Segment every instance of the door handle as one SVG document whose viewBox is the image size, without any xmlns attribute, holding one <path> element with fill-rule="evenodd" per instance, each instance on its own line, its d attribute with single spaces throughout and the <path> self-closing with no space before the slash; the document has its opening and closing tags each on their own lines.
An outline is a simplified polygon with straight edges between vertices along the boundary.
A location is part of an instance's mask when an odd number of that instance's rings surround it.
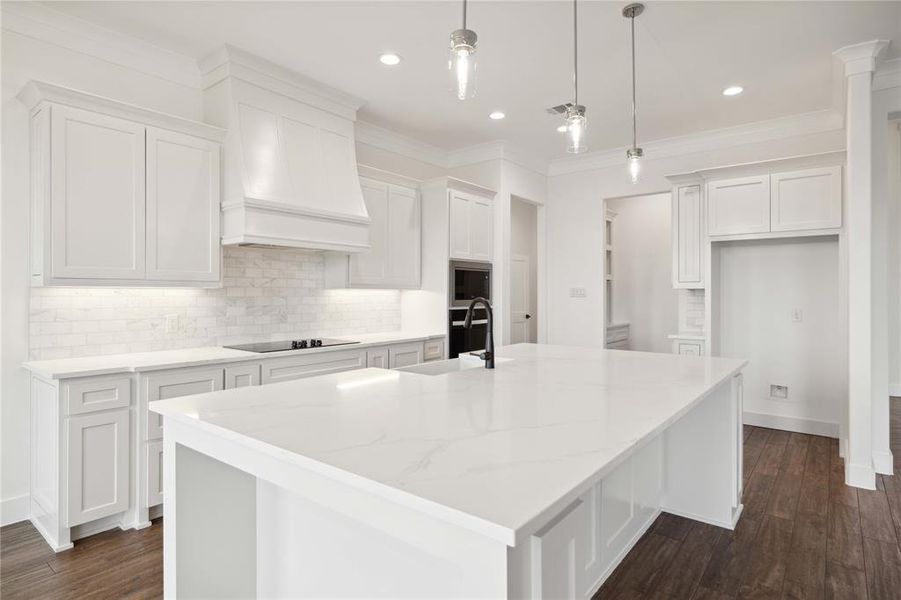
<svg viewBox="0 0 901 600">
<path fill-rule="evenodd" d="M 529 314 L 525 314 L 525 319 L 531 319 L 531 315 Z"/>
</svg>

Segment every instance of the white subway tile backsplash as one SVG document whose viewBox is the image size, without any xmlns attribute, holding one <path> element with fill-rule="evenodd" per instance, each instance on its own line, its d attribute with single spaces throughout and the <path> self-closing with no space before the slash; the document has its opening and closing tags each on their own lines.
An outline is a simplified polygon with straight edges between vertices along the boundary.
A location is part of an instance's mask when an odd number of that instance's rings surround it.
<svg viewBox="0 0 901 600">
<path fill-rule="evenodd" d="M 269 338 L 335 336 L 400 330 L 400 292 L 396 290 L 324 290 L 324 258 L 322 253 L 294 249 L 227 247 L 224 251 L 223 289 L 172 288 L 32 288 L 31 294 L 30 329 L 30 355 L 33 360 L 131 352 L 138 352 L 239 343 Z M 178 331 L 166 332 L 166 315 L 178 314 Z"/>
</svg>

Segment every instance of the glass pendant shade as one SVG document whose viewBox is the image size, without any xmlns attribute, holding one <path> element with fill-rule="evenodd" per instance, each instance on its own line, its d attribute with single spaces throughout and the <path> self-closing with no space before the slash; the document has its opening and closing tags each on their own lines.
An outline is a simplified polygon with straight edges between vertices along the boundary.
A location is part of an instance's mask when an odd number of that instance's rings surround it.
<svg viewBox="0 0 901 600">
<path fill-rule="evenodd" d="M 587 119 L 585 115 L 585 107 L 581 105 L 573 105 L 568 107 L 566 111 L 565 124 L 568 140 L 567 152 L 576 154 L 583 152 L 587 149 L 585 138 L 587 131 Z"/>
<path fill-rule="evenodd" d="M 643 152 L 641 148 L 632 148 L 627 151 L 628 165 L 631 182 L 634 184 L 638 182 L 640 171 L 640 160 L 643 155 Z"/>
<path fill-rule="evenodd" d="M 459 101 L 474 97 L 476 90 L 476 73 L 477 65 L 476 56 L 477 36 L 474 31 L 465 29 L 457 29 L 451 35 L 450 54 L 448 63 L 451 89 Z"/>
</svg>

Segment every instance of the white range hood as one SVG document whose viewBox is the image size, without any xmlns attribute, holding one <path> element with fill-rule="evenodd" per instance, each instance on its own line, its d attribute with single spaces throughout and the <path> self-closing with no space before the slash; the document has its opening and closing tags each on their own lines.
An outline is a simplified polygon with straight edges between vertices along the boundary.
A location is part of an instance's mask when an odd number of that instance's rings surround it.
<svg viewBox="0 0 901 600">
<path fill-rule="evenodd" d="M 228 245 L 265 245 L 354 252 L 369 250 L 369 220 L 358 179 L 354 140 L 354 120 L 362 101 L 308 79 L 294 72 L 230 46 L 226 46 L 199 62 L 203 74 L 204 106 L 207 121 L 228 130 L 224 155 L 224 182 L 222 243 Z"/>
</svg>

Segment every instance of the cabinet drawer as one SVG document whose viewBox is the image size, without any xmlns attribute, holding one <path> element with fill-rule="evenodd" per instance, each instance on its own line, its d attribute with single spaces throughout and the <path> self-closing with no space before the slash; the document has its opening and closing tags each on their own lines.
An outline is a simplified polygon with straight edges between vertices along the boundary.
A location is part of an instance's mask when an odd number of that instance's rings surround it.
<svg viewBox="0 0 901 600">
<path fill-rule="evenodd" d="M 327 351 L 319 354 L 278 358 L 265 361 L 262 367 L 262 383 L 267 384 L 362 368 L 366 365 L 366 351 Z"/>
<path fill-rule="evenodd" d="M 223 390 L 224 369 L 220 367 L 207 369 L 186 369 L 151 374 L 147 376 L 146 393 L 146 399 L 148 403 L 152 401 Z M 147 411 L 146 440 L 162 439 L 162 421 L 159 414 Z"/>
<path fill-rule="evenodd" d="M 415 365 L 423 362 L 423 345 L 420 341 L 415 343 L 393 345 L 388 348 L 389 355 L 390 369 Z"/>
<path fill-rule="evenodd" d="M 704 354 L 703 348 L 704 344 L 702 341 L 690 341 L 674 340 L 673 345 L 673 353 L 681 355 L 700 356 Z"/>
<path fill-rule="evenodd" d="M 69 415 L 81 414 L 110 409 L 129 407 L 131 400 L 131 377 L 115 376 L 117 377 L 87 378 L 68 381 L 63 384 L 64 395 Z"/>
<path fill-rule="evenodd" d="M 129 449 L 130 445 L 129 408 L 113 411 L 75 416 L 67 418 L 68 482 L 68 516 L 66 525 L 70 527 L 125 511 L 129 505 Z"/>
<path fill-rule="evenodd" d="M 161 440 L 151 442 L 147 443 L 146 464 L 145 472 L 147 476 L 146 489 L 146 497 L 147 507 L 157 506 L 163 502 L 163 445 Z"/>
<path fill-rule="evenodd" d="M 261 364 L 246 364 L 244 365 L 236 365 L 225 367 L 225 388 L 228 389 L 243 387 L 260 385 L 261 381 Z"/>
<path fill-rule="evenodd" d="M 430 340 L 425 342 L 423 346 L 423 360 L 426 361 L 439 360 L 443 359 L 444 353 L 444 343 L 442 339 Z"/>
</svg>

